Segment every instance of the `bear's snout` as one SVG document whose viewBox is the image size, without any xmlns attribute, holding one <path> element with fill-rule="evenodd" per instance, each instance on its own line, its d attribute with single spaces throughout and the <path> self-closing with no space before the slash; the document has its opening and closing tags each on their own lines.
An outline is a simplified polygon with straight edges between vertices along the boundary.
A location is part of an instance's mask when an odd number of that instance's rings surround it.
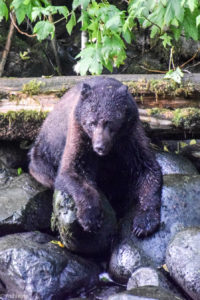
<svg viewBox="0 0 200 300">
<path fill-rule="evenodd" d="M 97 127 L 93 134 L 92 141 L 93 146 L 93 150 L 100 156 L 104 156 L 108 154 L 112 146 L 112 139 L 109 132 L 108 128 Z"/>
</svg>

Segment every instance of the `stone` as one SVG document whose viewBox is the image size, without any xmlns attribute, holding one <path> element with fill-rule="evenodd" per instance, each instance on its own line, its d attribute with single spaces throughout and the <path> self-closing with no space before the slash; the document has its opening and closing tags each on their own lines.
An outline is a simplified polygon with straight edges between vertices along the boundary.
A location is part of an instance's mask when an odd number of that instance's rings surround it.
<svg viewBox="0 0 200 300">
<path fill-rule="evenodd" d="M 108 300 L 159 300 L 183 300 L 180 298 L 168 291 L 159 287 L 151 286 L 145 286 L 143 287 L 139 287 L 128 291 L 113 295 L 109 297 L 108 296 Z"/>
<path fill-rule="evenodd" d="M 188 174 L 195 175 L 199 174 L 199 173 L 191 161 L 184 157 L 183 156 L 172 153 L 164 152 L 158 152 L 160 153 L 156 153 L 156 157 L 157 161 L 161 167 L 163 176 L 164 175 L 171 174 Z"/>
<path fill-rule="evenodd" d="M 192 299 L 196 300 L 200 300 L 200 228 L 190 227 L 192 228 L 187 228 L 180 232 L 176 234 L 170 243 L 167 248 L 166 255 L 166 264 L 170 274 L 174 279 L 185 291 Z"/>
<path fill-rule="evenodd" d="M 53 212 L 52 225 L 52 229 L 58 229 L 61 239 L 63 243 L 67 249 L 73 252 L 84 254 L 98 254 L 103 253 L 109 250 L 113 237 L 116 232 L 117 223 L 115 214 L 111 206 L 108 201 L 104 197 L 102 200 L 104 216 L 103 214 L 103 222 L 101 228 L 96 232 L 85 232 L 78 222 L 76 214 L 76 208 L 73 199 L 66 194 L 59 191 L 55 191 L 54 196 Z"/>
<path fill-rule="evenodd" d="M 152 267 L 141 267 L 134 271 L 128 281 L 127 286 L 127 290 L 129 290 L 142 286 L 155 286 L 163 288 L 172 292 L 177 296 L 178 296 L 182 297 L 182 293 L 181 295 L 180 292 L 173 283 L 169 280 L 168 281 L 168 276 L 166 276 L 166 272 L 162 269 L 156 269 Z"/>
<path fill-rule="evenodd" d="M 126 283 L 128 279 L 131 275 L 137 268 L 147 264 L 150 263 L 144 256 L 141 251 L 137 248 L 131 240 L 123 240 L 121 243 L 117 244 L 115 248 L 113 249 L 109 265 L 109 271 L 114 279 L 119 282 L 122 283 Z"/>
<path fill-rule="evenodd" d="M 121 241 L 126 240 L 131 240 L 137 249 L 141 251 L 154 262 L 154 266 L 158 267 L 165 263 L 165 256 L 167 245 L 177 232 L 181 231 L 181 230 L 190 226 L 198 226 L 200 218 L 200 203 L 199 199 L 200 191 L 200 175 L 185 175 L 174 174 L 170 175 L 165 175 L 162 193 L 161 222 L 160 229 L 152 235 L 143 239 L 136 238 L 132 232 L 132 220 L 133 212 L 129 212 L 128 216 L 126 216 L 122 222 L 120 237 Z"/>
<path fill-rule="evenodd" d="M 5 286 L 7 295 L 12 295 L 12 299 L 34 300 L 43 299 L 47 300 L 54 299 L 67 299 L 63 297 L 72 293 L 77 293 L 83 288 L 89 289 L 98 282 L 98 274 L 100 271 L 98 267 L 93 263 L 87 260 L 72 254 L 58 245 L 50 242 L 55 238 L 39 232 L 29 232 L 27 233 L 19 233 L 5 236 L 0 238 L 0 278 Z"/>
<path fill-rule="evenodd" d="M 52 192 L 41 185 L 34 180 L 29 174 L 24 173 L 19 176 L 9 177 L 4 176 L 4 183 L 0 184 L 0 235 L 4 235 L 21 231 L 38 230 L 46 230 L 50 231 L 50 222 L 52 211 Z"/>
<path fill-rule="evenodd" d="M 134 271 L 128 281 L 127 286 L 127 290 L 130 290 L 137 287 L 142 286 L 150 286 L 148 285 L 155 286 L 159 286 L 159 276 L 158 272 L 154 269 L 150 267 L 140 267 L 142 268 L 138 268 L 135 272 Z"/>
</svg>

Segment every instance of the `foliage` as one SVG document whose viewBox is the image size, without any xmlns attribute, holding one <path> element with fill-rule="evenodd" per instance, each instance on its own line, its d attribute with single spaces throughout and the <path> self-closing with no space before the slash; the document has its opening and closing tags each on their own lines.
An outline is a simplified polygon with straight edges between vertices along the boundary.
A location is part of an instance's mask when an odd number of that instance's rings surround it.
<svg viewBox="0 0 200 300">
<path fill-rule="evenodd" d="M 200 39 L 200 4 L 199 0 L 129 0 L 126 11 L 121 10 L 115 5 L 111 4 L 106 0 L 97 1 L 95 0 L 73 0 L 71 12 L 66 6 L 53 6 L 49 0 L 10 0 L 11 4 L 9 8 L 5 0 L 0 0 L 0 22 L 3 18 L 8 19 L 9 10 L 15 13 L 19 25 L 28 17 L 34 25 L 33 33 L 37 35 L 38 40 L 46 39 L 49 35 L 53 39 L 55 32 L 55 26 L 59 21 L 54 22 L 48 17 L 56 14 L 61 16 L 61 20 L 66 20 L 66 29 L 69 35 L 77 23 L 81 23 L 81 30 L 88 32 L 88 42 L 85 49 L 76 57 L 80 59 L 77 67 L 82 76 L 88 72 L 92 74 L 100 74 L 105 66 L 111 72 L 114 66 L 118 67 L 123 64 L 126 57 L 126 43 L 131 43 L 134 37 L 134 31 L 136 31 L 138 26 L 149 29 L 151 39 L 157 36 L 161 39 L 164 47 L 173 47 L 174 41 L 177 41 L 182 34 L 187 38 L 191 38 L 196 41 Z M 170 65 L 174 73 L 171 72 L 167 75 L 179 82 L 180 82 L 182 75 L 180 70 Z M 82 12 L 80 15 L 80 7 L 82 7 Z"/>
<path fill-rule="evenodd" d="M 34 79 L 28 82 L 29 83 L 24 84 L 22 90 L 25 94 L 30 95 L 34 95 L 38 94 L 41 90 L 41 87 L 44 86 L 44 85 L 45 84 L 40 81 L 34 80 Z"/>
</svg>

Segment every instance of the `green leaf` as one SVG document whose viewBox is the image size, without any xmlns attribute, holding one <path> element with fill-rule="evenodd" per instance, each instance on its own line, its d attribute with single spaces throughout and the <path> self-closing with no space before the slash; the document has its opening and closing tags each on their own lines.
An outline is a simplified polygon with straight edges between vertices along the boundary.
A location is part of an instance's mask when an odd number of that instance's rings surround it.
<svg viewBox="0 0 200 300">
<path fill-rule="evenodd" d="M 55 28 L 54 24 L 48 21 L 40 21 L 38 22 L 37 22 L 34 28 L 34 33 L 38 34 L 37 35 L 38 40 L 43 40 L 49 36 L 50 34 L 52 39 L 53 37 L 55 32 Z"/>
<path fill-rule="evenodd" d="M 20 9 L 16 9 L 15 12 L 18 24 L 20 25 L 23 21 L 26 15 L 26 10 L 22 8 L 18 8 Z"/>
<path fill-rule="evenodd" d="M 125 40 L 128 44 L 130 44 L 132 39 L 131 33 L 129 29 L 125 30 L 127 31 L 122 32 L 122 35 Z"/>
<path fill-rule="evenodd" d="M 74 0 L 72 4 L 72 7 L 74 11 L 78 6 L 82 6 L 83 9 L 86 9 L 87 8 L 89 3 L 90 3 L 90 0 Z"/>
<path fill-rule="evenodd" d="M 23 172 L 22 168 L 18 168 L 17 171 L 18 176 L 22 174 Z"/>
<path fill-rule="evenodd" d="M 8 9 L 4 1 L 2 0 L 0 0 L 0 21 L 5 17 L 6 20 L 8 20 Z"/>
<path fill-rule="evenodd" d="M 73 28 L 76 24 L 76 17 L 74 12 L 72 12 L 70 19 L 66 26 L 67 30 L 69 34 L 70 36 Z"/>
<path fill-rule="evenodd" d="M 198 0 L 188 0 L 187 3 L 189 8 L 191 12 L 194 12 L 195 8 L 199 7 L 198 6 Z"/>
<path fill-rule="evenodd" d="M 186 38 L 190 38 L 190 37 L 197 41 L 199 36 L 198 27 L 196 25 L 196 19 L 198 12 L 194 12 L 193 15 L 189 9 L 186 9 L 185 12 L 185 16 L 183 22 L 183 26 L 186 37 Z"/>
<path fill-rule="evenodd" d="M 81 5 L 81 1 L 79 0 L 73 0 L 72 7 L 72 8 L 74 11 L 77 7 Z"/>
<path fill-rule="evenodd" d="M 58 11 L 58 12 L 64 16 L 66 19 L 68 17 L 69 13 L 69 11 L 67 7 L 65 6 L 58 6 L 56 7 Z"/>
<path fill-rule="evenodd" d="M 81 0 L 81 4 L 84 10 L 85 9 L 88 7 L 88 6 L 90 2 L 90 0 Z"/>
<path fill-rule="evenodd" d="M 164 35 L 160 36 L 160 40 L 161 38 L 163 40 L 163 44 L 166 49 L 167 44 L 168 46 L 172 46 L 171 39 L 172 41 L 172 37 L 170 36 L 166 33 Z"/>
<path fill-rule="evenodd" d="M 105 24 L 106 28 L 111 30 L 114 31 L 119 31 L 119 27 L 122 25 L 120 16 L 121 15 L 117 14 L 115 15 L 108 20 Z"/>
<path fill-rule="evenodd" d="M 168 79 L 172 79 L 176 82 L 180 84 L 182 80 L 182 78 L 184 75 L 183 73 L 179 67 L 178 67 L 174 70 L 175 71 L 171 70 L 168 72 L 166 74 L 164 78 Z"/>
<path fill-rule="evenodd" d="M 200 16 L 199 14 L 196 18 L 196 26 L 198 27 L 200 23 Z"/>
<path fill-rule="evenodd" d="M 90 24 L 90 20 L 89 16 L 87 12 L 83 10 L 81 14 L 81 16 L 78 21 L 81 21 L 82 23 L 82 28 L 80 29 L 84 30 L 87 30 Z"/>
<path fill-rule="evenodd" d="M 197 141 L 194 139 L 192 139 L 189 144 L 192 145 L 197 144 Z"/>
</svg>

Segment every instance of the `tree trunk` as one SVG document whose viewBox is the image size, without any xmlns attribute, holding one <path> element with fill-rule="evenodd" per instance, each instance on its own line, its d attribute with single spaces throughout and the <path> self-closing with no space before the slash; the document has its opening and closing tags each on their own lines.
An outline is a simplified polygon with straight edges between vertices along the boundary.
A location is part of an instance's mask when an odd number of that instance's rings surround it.
<svg viewBox="0 0 200 300">
<path fill-rule="evenodd" d="M 7 39 L 6 44 L 4 50 L 2 54 L 2 58 L 0 64 L 0 77 L 2 77 L 4 70 L 5 65 L 7 60 L 7 57 L 9 53 L 11 45 L 12 39 L 14 32 L 15 28 L 13 23 L 14 22 L 10 21 L 10 25 Z M 14 14 L 13 17 L 14 21 L 16 21 L 16 17 Z"/>
</svg>

